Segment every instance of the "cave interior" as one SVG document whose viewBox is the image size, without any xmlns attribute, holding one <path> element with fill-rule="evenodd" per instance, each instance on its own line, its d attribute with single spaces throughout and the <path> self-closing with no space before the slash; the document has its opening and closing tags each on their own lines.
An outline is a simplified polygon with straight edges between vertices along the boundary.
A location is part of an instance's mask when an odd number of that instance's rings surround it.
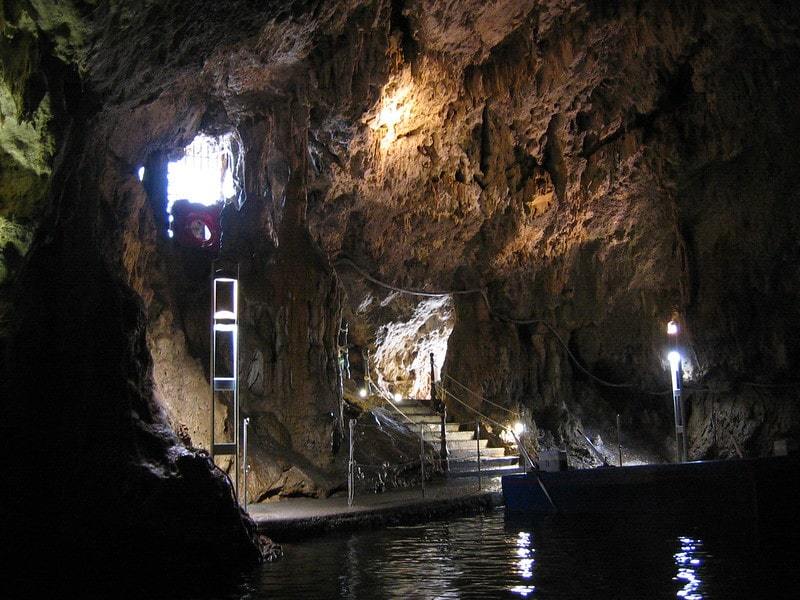
<svg viewBox="0 0 800 600">
<path fill-rule="evenodd" d="M 23 511 L 28 495 L 58 502 L 60 539 L 87 563 L 172 564 L 258 561 L 261 549 L 253 524 L 232 498 L 230 458 L 208 456 L 210 440 L 241 426 L 227 401 L 210 394 L 211 276 L 216 264 L 235 265 L 239 286 L 237 376 L 241 417 L 250 419 L 248 497 L 254 502 L 331 496 L 346 487 L 347 420 L 364 423 L 371 460 L 388 465 L 372 486 L 413 486 L 416 475 L 391 467 L 415 448 L 414 435 L 388 404 L 432 397 L 431 374 L 460 401 L 446 399 L 448 414 L 466 421 L 484 413 L 493 445 L 514 450 L 501 425 L 513 429 L 531 456 L 553 449 L 566 451 L 572 464 L 592 467 L 615 459 L 618 418 L 629 464 L 673 461 L 676 451 L 667 350 L 680 350 L 689 459 L 769 456 L 777 443 L 795 448 L 800 436 L 797 366 L 800 362 L 800 171 L 800 8 L 792 3 L 520 1 L 352 0 L 329 2 L 5 0 L 0 15 L 0 337 L 3 353 L 3 434 L 14 462 L 8 489 L 24 490 L 5 503 L 11 514 Z M 681 326 L 677 343 L 665 332 L 669 320 Z"/>
</svg>

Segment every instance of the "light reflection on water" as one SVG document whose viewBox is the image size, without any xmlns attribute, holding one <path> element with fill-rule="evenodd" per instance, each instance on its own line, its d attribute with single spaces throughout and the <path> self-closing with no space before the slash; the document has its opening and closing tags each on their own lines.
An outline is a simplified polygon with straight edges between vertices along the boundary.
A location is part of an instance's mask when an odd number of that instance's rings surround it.
<svg viewBox="0 0 800 600">
<path fill-rule="evenodd" d="M 698 557 L 702 545 L 702 541 L 693 539 L 689 537 L 679 537 L 680 551 L 674 555 L 674 557 L 678 570 L 675 580 L 681 582 L 684 586 L 677 592 L 677 596 L 686 600 L 702 600 L 703 596 L 700 592 L 702 582 L 699 573 L 701 561 Z"/>
<path fill-rule="evenodd" d="M 711 600 L 743 598 L 800 597 L 793 589 L 785 596 L 762 589 L 768 581 L 780 587 L 783 582 L 765 573 L 757 558 L 774 555 L 754 550 L 753 533 L 741 519 L 710 527 L 641 515 L 628 515 L 506 520 L 502 509 L 488 514 L 421 525 L 327 535 L 298 543 L 284 544 L 285 558 L 264 566 L 234 590 L 213 597 L 234 599 L 315 598 L 379 599 L 384 598 L 420 599 L 535 598 L 544 599 L 605 598 Z"/>
<path fill-rule="evenodd" d="M 532 556 L 534 550 L 531 546 L 531 532 L 520 531 L 517 536 L 517 554 L 518 558 L 517 565 L 517 571 L 522 579 L 529 580 L 533 575 L 534 558 Z M 510 588 L 512 592 L 521 596 L 527 597 L 535 590 L 535 586 L 531 585 L 515 585 Z"/>
</svg>

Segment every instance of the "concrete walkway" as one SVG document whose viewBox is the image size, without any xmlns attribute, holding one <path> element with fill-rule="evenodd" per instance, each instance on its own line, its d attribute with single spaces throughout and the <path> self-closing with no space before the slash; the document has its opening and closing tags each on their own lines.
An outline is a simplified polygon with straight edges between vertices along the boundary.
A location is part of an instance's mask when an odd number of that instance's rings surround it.
<svg viewBox="0 0 800 600">
<path fill-rule="evenodd" d="M 256 522 L 260 531 L 277 541 L 286 541 L 335 530 L 419 523 L 437 519 L 478 513 L 503 504 L 499 477 L 483 479 L 482 489 L 478 490 L 478 482 L 476 478 L 440 481 L 426 486 L 424 499 L 420 488 L 387 491 L 379 494 L 362 494 L 355 497 L 352 506 L 348 507 L 346 494 L 337 494 L 327 499 L 299 498 L 264 504 L 252 504 L 248 507 L 250 515 Z"/>
</svg>

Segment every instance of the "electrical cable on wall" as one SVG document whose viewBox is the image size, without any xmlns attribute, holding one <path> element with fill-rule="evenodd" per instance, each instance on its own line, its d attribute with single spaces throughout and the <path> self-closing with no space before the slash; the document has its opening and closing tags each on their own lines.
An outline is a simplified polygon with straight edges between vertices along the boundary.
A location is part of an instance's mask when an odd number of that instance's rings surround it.
<svg viewBox="0 0 800 600">
<path fill-rule="evenodd" d="M 671 393 L 670 389 L 660 391 L 642 390 L 634 382 L 616 383 L 605 380 L 594 374 L 584 367 L 571 350 L 568 345 L 558 333 L 553 325 L 542 319 L 515 319 L 496 312 L 491 305 L 485 288 L 475 288 L 455 290 L 429 291 L 405 288 L 390 284 L 371 275 L 363 269 L 350 258 L 341 255 L 334 261 L 336 265 L 345 265 L 350 267 L 356 272 L 369 281 L 379 286 L 392 291 L 416 296 L 431 297 L 440 297 L 456 295 L 480 294 L 484 301 L 490 314 L 502 322 L 518 325 L 529 325 L 540 324 L 546 327 L 564 349 L 568 356 L 580 371 L 593 380 L 605 387 L 630 389 L 650 395 L 666 395 Z M 687 391 L 703 392 L 712 390 L 708 388 L 687 388 Z"/>
</svg>

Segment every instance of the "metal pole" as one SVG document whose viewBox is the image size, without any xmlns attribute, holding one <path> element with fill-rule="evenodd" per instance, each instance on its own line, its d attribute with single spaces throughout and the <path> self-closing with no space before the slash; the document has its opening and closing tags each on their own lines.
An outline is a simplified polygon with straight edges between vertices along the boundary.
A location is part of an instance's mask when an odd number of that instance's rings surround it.
<svg viewBox="0 0 800 600">
<path fill-rule="evenodd" d="M 442 468 L 444 472 L 449 472 L 449 466 L 446 430 L 446 421 L 447 417 L 446 410 L 446 406 L 442 403 L 442 411 L 440 415 L 440 451 Z"/>
<path fill-rule="evenodd" d="M 425 498 L 425 480 L 424 457 L 424 432 L 426 425 L 421 423 L 420 432 L 420 465 L 421 479 L 422 497 Z"/>
<path fill-rule="evenodd" d="M 623 460 L 621 440 L 621 426 L 620 415 L 618 414 L 616 415 L 617 431 L 618 444 L 619 462 L 619 466 L 622 467 L 623 465 Z"/>
<path fill-rule="evenodd" d="M 444 402 L 444 397 L 439 399 L 436 392 L 434 352 L 429 354 L 431 369 L 431 395 L 433 407 L 440 415 L 440 462 L 443 471 L 447 472 L 449 469 L 446 430 L 446 406 Z"/>
<path fill-rule="evenodd" d="M 215 357 L 216 333 L 214 329 L 215 320 L 214 315 L 216 304 L 216 285 L 214 280 L 215 272 L 214 262 L 212 262 L 211 272 L 212 294 L 212 299 L 210 321 L 210 386 L 211 394 L 210 427 L 210 443 L 209 450 L 211 461 L 215 463 L 215 402 L 216 398 L 215 387 Z"/>
<path fill-rule="evenodd" d="M 248 471 L 249 467 L 247 461 L 248 426 L 251 418 L 247 417 L 243 419 L 243 449 L 242 453 L 243 457 L 243 499 L 245 512 L 249 511 L 248 510 L 247 480 Z"/>
<path fill-rule="evenodd" d="M 674 400 L 676 415 L 676 433 L 678 458 L 679 462 L 686 462 L 686 437 L 683 415 L 683 408 L 682 395 L 680 390 L 675 392 Z"/>
<path fill-rule="evenodd" d="M 479 490 L 483 489 L 482 488 L 481 457 L 480 438 L 480 423 L 478 419 L 476 419 L 476 434 L 477 456 L 477 466 L 478 476 Z"/>
<path fill-rule="evenodd" d="M 352 506 L 354 495 L 354 484 L 353 480 L 354 470 L 354 430 L 356 422 L 355 419 L 349 419 L 349 451 L 348 474 L 348 507 Z"/>
<path fill-rule="evenodd" d="M 683 408 L 682 395 L 682 375 L 680 361 L 674 368 L 672 376 L 673 388 L 673 399 L 675 419 L 676 443 L 676 456 L 677 462 L 686 462 L 686 437 Z"/>
<path fill-rule="evenodd" d="M 681 425 L 681 459 L 684 463 L 688 461 L 688 450 L 687 446 L 688 430 L 686 423 L 684 399 L 683 401 L 681 390 L 678 394 L 678 399 L 680 411 Z M 682 378 L 682 369 L 679 369 L 679 377 Z"/>
<path fill-rule="evenodd" d="M 370 363 L 369 350 L 365 348 L 364 378 L 365 382 L 365 386 L 369 395 L 371 391 L 371 384 Z"/>
<path fill-rule="evenodd" d="M 667 328 L 667 333 L 671 340 L 671 350 L 669 356 L 673 397 L 674 418 L 675 422 L 676 450 L 676 458 L 677 462 L 685 462 L 688 456 L 687 449 L 687 436 L 683 403 L 682 396 L 682 371 L 681 356 L 679 350 L 678 338 L 680 329 L 676 321 L 669 321 Z"/>
</svg>

